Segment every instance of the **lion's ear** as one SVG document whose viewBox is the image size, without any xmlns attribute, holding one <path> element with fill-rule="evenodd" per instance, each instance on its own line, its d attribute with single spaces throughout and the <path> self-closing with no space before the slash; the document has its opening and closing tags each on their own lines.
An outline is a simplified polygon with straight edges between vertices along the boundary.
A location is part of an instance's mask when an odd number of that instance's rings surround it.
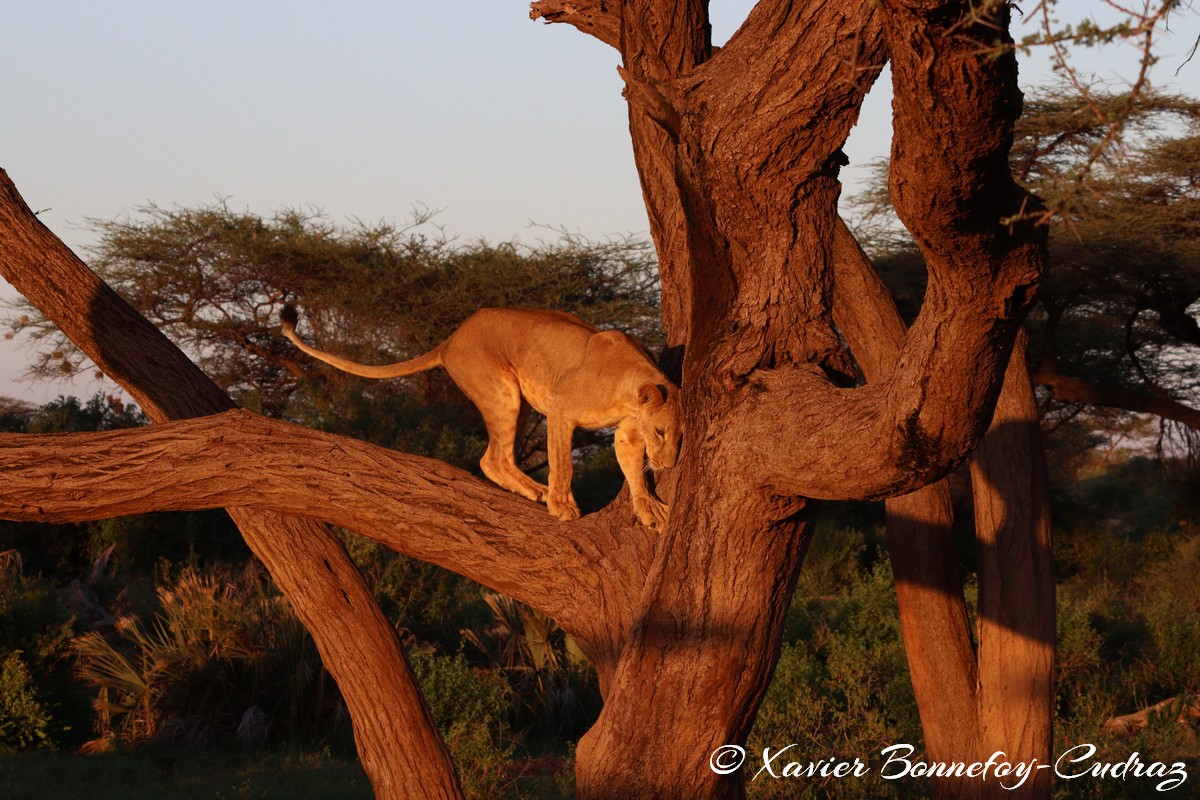
<svg viewBox="0 0 1200 800">
<path fill-rule="evenodd" d="M 661 387 L 653 383 L 645 383 L 638 387 L 638 394 L 637 392 L 639 406 L 648 411 L 652 411 L 662 406 L 665 400 L 664 393 Z"/>
</svg>

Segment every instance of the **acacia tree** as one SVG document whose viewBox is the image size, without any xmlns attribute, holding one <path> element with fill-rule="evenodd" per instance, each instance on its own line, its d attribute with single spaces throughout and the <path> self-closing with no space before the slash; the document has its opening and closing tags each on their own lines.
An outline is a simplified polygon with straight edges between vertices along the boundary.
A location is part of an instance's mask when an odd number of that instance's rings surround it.
<svg viewBox="0 0 1200 800">
<path fill-rule="evenodd" d="M 1055 94 L 1039 98 L 1019 130 L 1021 145 L 1013 155 L 1018 178 L 1061 207 L 1067 224 L 1059 227 L 1049 242 L 1056 272 L 1043 293 L 1035 317 L 1034 378 L 1058 404 L 1099 406 L 1155 415 L 1190 429 L 1193 442 L 1200 431 L 1200 410 L 1197 406 L 1196 355 L 1200 346 L 1200 326 L 1195 318 L 1200 289 L 1200 101 L 1144 89 L 1137 97 L 1092 92 L 1089 107 Z M 1104 125 L 1096 120 L 1095 105 L 1123 120 L 1122 149 L 1095 160 L 1084 183 L 1072 182 L 1105 136 Z"/>
<path fill-rule="evenodd" d="M 0 513 L 9 518 L 67 520 L 170 508 L 226 506 L 310 630 L 349 704 L 364 765 L 379 797 L 456 797 L 460 790 L 393 635 L 337 542 L 314 518 L 349 527 L 405 553 L 452 569 L 552 615 L 578 641 L 598 671 L 605 709 L 576 752 L 580 798 L 739 797 L 743 773 L 711 770 L 709 755 L 722 745 L 744 743 L 777 659 L 782 623 L 820 499 L 891 498 L 889 539 L 915 687 L 932 759 L 984 760 L 996 749 L 1015 760 L 1048 760 L 1052 693 L 1053 590 L 1028 375 L 1008 354 L 1043 273 L 1044 235 L 1026 214 L 1037 202 L 1011 180 L 1007 158 L 1020 101 L 1004 3 L 833 0 L 822 3 L 761 2 L 719 53 L 710 44 L 706 0 L 542 0 L 532 16 L 573 25 L 619 50 L 634 150 L 660 263 L 664 328 L 676 355 L 684 401 L 685 444 L 680 463 L 658 486 L 672 508 L 668 529 L 654 533 L 635 524 L 626 492 L 600 513 L 569 523 L 444 465 L 236 411 L 128 432 L 5 439 L 0 464 L 6 471 Z M 231 404 L 148 323 L 99 282 L 29 211 L 5 176 L 0 218 L 3 274 L 159 421 L 222 412 Z M 907 332 L 836 212 L 840 150 L 871 83 L 890 60 L 895 94 L 891 187 L 897 211 L 922 249 L 931 276 L 922 311 Z M 948 536 L 945 487 L 926 488 L 973 453 L 980 559 L 980 624 L 974 645 Z M 1009 795 L 996 782 L 951 778 L 934 785 L 942 796 Z M 1049 776 L 1042 769 L 1018 793 L 1046 796 Z M 855 360 L 869 381 L 854 387 Z"/>
</svg>

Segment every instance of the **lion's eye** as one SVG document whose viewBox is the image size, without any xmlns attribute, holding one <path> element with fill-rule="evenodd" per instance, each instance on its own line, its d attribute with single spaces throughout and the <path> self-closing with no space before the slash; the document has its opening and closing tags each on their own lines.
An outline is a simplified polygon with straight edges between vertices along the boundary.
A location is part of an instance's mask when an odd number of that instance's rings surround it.
<svg viewBox="0 0 1200 800">
<path fill-rule="evenodd" d="M 665 435 L 665 431 L 663 429 L 659 428 L 655 428 L 654 432 L 657 436 L 661 438 Z"/>
</svg>

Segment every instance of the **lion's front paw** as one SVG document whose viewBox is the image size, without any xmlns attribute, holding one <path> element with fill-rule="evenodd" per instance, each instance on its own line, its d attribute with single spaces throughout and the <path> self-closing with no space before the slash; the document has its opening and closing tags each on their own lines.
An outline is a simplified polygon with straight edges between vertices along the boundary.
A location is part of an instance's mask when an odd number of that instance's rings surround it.
<svg viewBox="0 0 1200 800">
<path fill-rule="evenodd" d="M 550 513 L 559 519 L 565 521 L 570 521 L 579 518 L 580 512 L 578 507 L 573 497 L 570 493 L 563 495 L 557 495 L 551 492 L 547 499 L 547 506 Z"/>
<path fill-rule="evenodd" d="M 634 508 L 636 516 L 641 523 L 652 529 L 660 531 L 665 529 L 669 515 L 669 506 L 650 496 L 634 498 Z"/>
</svg>

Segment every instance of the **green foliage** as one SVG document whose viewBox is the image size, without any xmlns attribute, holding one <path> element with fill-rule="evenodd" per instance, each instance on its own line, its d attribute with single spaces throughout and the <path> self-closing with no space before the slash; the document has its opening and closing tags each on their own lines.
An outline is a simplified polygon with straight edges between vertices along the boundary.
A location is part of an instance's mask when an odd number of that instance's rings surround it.
<svg viewBox="0 0 1200 800">
<path fill-rule="evenodd" d="M 0 752 L 9 752 L 50 745 L 49 731 L 50 716 L 36 697 L 36 691 L 27 668 L 22 660 L 20 651 L 11 651 L 0 664 Z"/>
<path fill-rule="evenodd" d="M 416 214 L 408 226 L 354 224 L 341 227 L 316 214 L 286 209 L 266 218 L 219 203 L 197 208 L 142 207 L 129 217 L 91 223 L 100 240 L 90 255 L 92 267 L 139 311 L 193 356 L 205 372 L 243 404 L 275 415 L 291 413 L 288 400 L 302 378 L 315 379 L 321 396 L 325 382 L 344 383 L 347 377 L 314 367 L 278 334 L 278 310 L 287 302 L 304 307 L 304 319 L 322 345 L 360 360 L 396 360 L 429 350 L 477 308 L 491 306 L 551 307 L 575 313 L 598 324 L 620 326 L 655 348 L 660 345 L 655 261 L 650 243 L 632 238 L 593 242 L 566 234 L 542 245 L 452 243 L 430 228 L 428 214 Z M 25 307 L 9 322 L 38 343 L 34 370 L 40 374 L 74 373 L 86 367 L 80 352 L 33 309 Z M 445 393 L 445 380 L 425 377 L 412 382 L 428 400 Z"/>
<path fill-rule="evenodd" d="M 463 655 L 443 656 L 428 650 L 416 649 L 409 653 L 410 663 L 436 723 L 454 758 L 465 794 L 469 798 L 482 800 L 499 797 L 512 782 L 508 775 L 507 764 L 516 748 L 505 720 L 509 706 L 508 685 L 497 675 L 473 669 Z"/>
<path fill-rule="evenodd" d="M 794 743 L 795 759 L 804 762 L 830 757 L 867 760 L 887 745 L 904 741 L 919 747 L 922 738 L 900 633 L 892 578 L 885 559 L 876 559 L 873 567 L 860 566 L 866 547 L 861 533 L 844 529 L 828 532 L 813 546 L 815 559 L 804 567 L 789 618 L 787 635 L 774 678 L 761 707 L 747 746 L 755 764 L 764 747 L 775 749 Z M 918 782 L 883 781 L 875 770 L 863 778 L 784 780 L 762 779 L 749 784 L 749 797 L 762 798 L 806 796 L 831 796 L 851 798 L 901 797 L 911 790 L 919 797 L 926 789 Z"/>
<path fill-rule="evenodd" d="M 53 747 L 77 743 L 75 729 L 86 727 L 87 705 L 72 681 L 69 644 L 74 620 L 52 588 L 43 581 L 21 576 L 19 560 L 10 553 L 0 555 L 0 750 L 16 750 L 33 747 Z"/>
<path fill-rule="evenodd" d="M 0 652 L 23 651 L 25 661 L 33 666 L 36 673 L 43 675 L 55 662 L 63 657 L 72 631 L 73 619 L 51 586 L 40 580 L 23 577 L 14 564 L 0 569 Z"/>
<path fill-rule="evenodd" d="M 7 433 L 20 433 L 26 431 L 30 417 L 34 414 L 34 409 L 30 404 L 12 398 L 0 397 L 0 432 Z"/>
<path fill-rule="evenodd" d="M 117 398 L 96 393 L 83 405 L 78 398 L 61 396 L 32 412 L 23 431 L 30 434 L 113 430 L 147 425 L 149 421 L 137 406 L 127 405 Z"/>
<path fill-rule="evenodd" d="M 1099 747 L 1095 760 L 1119 763 L 1137 751 L 1145 761 L 1195 759 L 1196 719 L 1187 724 L 1180 722 L 1180 703 L 1200 691 L 1200 681 L 1195 668 L 1200 653 L 1200 594 L 1194 577 L 1200 565 L 1200 532 L 1173 542 L 1172 547 L 1141 575 L 1124 585 L 1073 580 L 1060 587 L 1058 595 L 1058 717 L 1056 723 L 1056 753 L 1083 741 Z M 1059 785 L 1063 797 L 1116 798 L 1154 795 L 1148 790 L 1138 795 L 1119 783 L 1081 780 Z M 1176 697 L 1175 707 L 1152 717 L 1148 726 L 1132 733 L 1111 733 L 1102 727 L 1108 718 L 1128 714 Z"/>
<path fill-rule="evenodd" d="M 1148 727 L 1129 735 L 1104 731 L 1104 721 L 1171 698 L 1187 699 L 1200 691 L 1195 665 L 1200 657 L 1200 527 L 1177 517 L 1192 496 L 1159 486 L 1166 500 L 1144 516 L 1127 507 L 1128 523 L 1072 538 L 1060 560 L 1072 573 L 1058 591 L 1056 754 L 1082 742 L 1098 746 L 1097 759 L 1119 763 L 1138 751 L 1144 760 L 1194 758 L 1197 722 L 1177 723 L 1178 707 L 1153 719 Z M 886 559 L 876 548 L 877 531 L 821 526 L 801 573 L 787 623 L 781 657 L 748 743 L 749 763 L 760 766 L 763 747 L 775 749 L 794 743 L 794 759 L 804 763 L 830 757 L 868 761 L 886 745 L 905 741 L 920 749 L 922 738 L 901 638 L 892 582 Z M 927 787 L 919 780 L 882 781 L 874 768 L 865 778 L 760 780 L 748 784 L 750 797 L 917 798 L 927 796 Z M 1121 496 L 1100 499 L 1105 487 L 1120 483 L 1124 495 L 1159 471 L 1141 472 L 1148 462 L 1134 461 L 1094 472 L 1095 485 L 1079 489 L 1106 513 L 1122 507 Z M 1139 787 L 1115 781 L 1082 780 L 1058 783 L 1055 796 L 1107 798 L 1138 796 Z M 1170 536 L 1152 529 L 1157 520 L 1176 519 Z"/>
<path fill-rule="evenodd" d="M 1056 556 L 1065 581 L 1059 588 L 1057 751 L 1081 742 L 1095 742 L 1103 759 L 1122 761 L 1135 749 L 1145 756 L 1173 759 L 1194 751 L 1194 728 L 1167 712 L 1136 733 L 1120 735 L 1103 731 L 1105 719 L 1199 692 L 1194 665 L 1200 657 L 1200 540 L 1191 485 L 1150 459 L 1115 457 L 1090 467 L 1057 493 L 1058 518 L 1074 527 L 1057 531 Z M 83 662 L 107 691 L 102 703 L 114 741 L 231 741 L 245 708 L 261 708 L 270 726 L 267 740 L 319 741 L 338 720 L 338 695 L 321 668 L 311 641 L 259 574 L 186 569 L 161 573 L 154 614 L 123 619 L 117 638 L 81 637 L 96 648 Z M 536 785 L 541 797 L 569 796 L 569 772 L 514 785 L 516 755 L 536 736 L 551 747 L 579 731 L 556 697 L 583 698 L 584 724 L 596 713 L 594 678 L 566 636 L 546 617 L 498 596 L 482 603 L 476 586 L 348 535 L 345 540 L 387 609 L 422 641 L 438 641 L 448 653 L 461 647 L 460 624 L 491 665 L 486 670 L 418 644 L 411 655 L 415 672 L 472 797 L 506 797 Z M 906 741 L 920 748 L 921 735 L 908 678 L 877 506 L 846 505 L 830 507 L 831 520 L 820 523 L 790 609 L 779 664 L 747 747 L 752 753 L 793 743 L 802 760 L 831 756 L 869 758 L 887 744 Z M 45 681 L 55 667 L 62 673 L 72 621 L 47 583 L 19 576 L 19 560 L 9 555 L 7 580 L 0 582 L 0 661 L 6 662 L 2 701 L 17 709 L 22 740 L 7 747 L 63 746 L 60 715 L 65 694 Z M 927 790 L 920 780 L 883 781 L 870 777 L 804 784 L 762 779 L 749 785 L 751 797 L 921 797 Z M 248 773 L 200 796 L 272 796 L 269 781 Z M 1078 780 L 1057 788 L 1064 797 L 1121 797 L 1129 786 Z"/>
<path fill-rule="evenodd" d="M 1055 554 L 1061 581 L 1058 591 L 1058 714 L 1056 722 L 1056 752 L 1084 741 L 1098 746 L 1097 760 L 1121 762 L 1132 752 L 1170 761 L 1195 756 L 1196 720 L 1181 724 L 1179 711 L 1157 715 L 1146 728 L 1130 733 L 1113 733 L 1102 727 L 1108 718 L 1130 714 L 1175 697 L 1179 703 L 1200 691 L 1195 665 L 1200 656 L 1200 587 L 1194 578 L 1200 568 L 1200 528 L 1197 524 L 1197 498 L 1191 478 L 1179 479 L 1164 465 L 1142 458 L 1119 458 L 1085 473 L 1067 493 L 1064 530 L 1056 533 Z M 1126 794 L 1127 787 L 1110 783 L 1077 781 L 1059 786 L 1063 797 L 1115 798 L 1142 795 Z"/>
<path fill-rule="evenodd" d="M 1053 485 L 1057 528 L 1055 538 L 1055 562 L 1060 578 L 1078 578 L 1092 583 L 1111 582 L 1120 585 L 1128 584 L 1170 553 L 1176 536 L 1186 533 L 1200 516 L 1200 493 L 1196 492 L 1195 475 L 1171 479 L 1167 465 L 1143 456 L 1117 456 L 1098 466 L 1083 466 L 1072 479 L 1058 481 Z"/>
</svg>

